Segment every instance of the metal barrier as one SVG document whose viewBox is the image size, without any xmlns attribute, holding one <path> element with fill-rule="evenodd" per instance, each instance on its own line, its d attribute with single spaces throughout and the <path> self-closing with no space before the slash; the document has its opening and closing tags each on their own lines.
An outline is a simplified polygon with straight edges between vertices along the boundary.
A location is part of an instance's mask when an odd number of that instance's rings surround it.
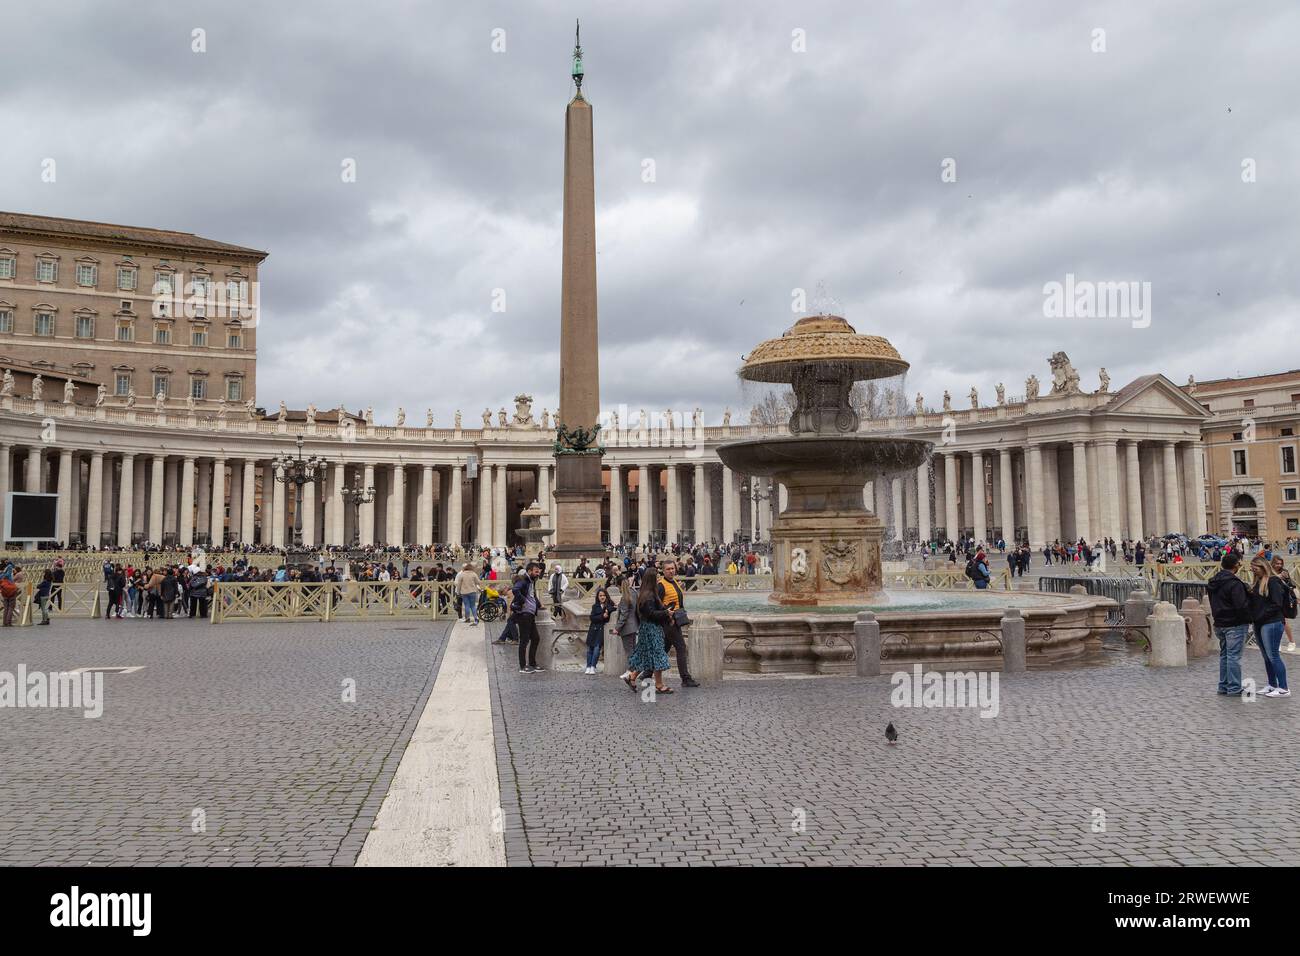
<svg viewBox="0 0 1300 956">
<path fill-rule="evenodd" d="M 1145 589 L 1151 585 L 1145 576 L 1106 576 L 1092 575 L 1066 576 L 1039 576 L 1037 590 L 1052 593 L 1069 593 L 1071 587 L 1078 585 L 1083 586 L 1090 595 L 1103 596 L 1114 600 L 1122 606 L 1131 592 L 1140 588 Z"/>
<path fill-rule="evenodd" d="M 312 620 L 321 622 L 391 618 L 436 620 L 455 618 L 456 610 L 453 582 L 422 582 L 400 581 L 378 582 L 219 582 L 214 582 L 211 609 L 211 622 L 266 620 Z"/>
</svg>

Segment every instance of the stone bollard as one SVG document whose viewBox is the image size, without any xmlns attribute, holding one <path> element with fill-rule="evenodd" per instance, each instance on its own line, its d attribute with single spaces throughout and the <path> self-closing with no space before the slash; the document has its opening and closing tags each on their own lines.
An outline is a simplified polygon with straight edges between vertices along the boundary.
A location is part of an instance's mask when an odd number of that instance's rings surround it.
<svg viewBox="0 0 1300 956">
<path fill-rule="evenodd" d="M 863 611 L 858 613 L 853 628 L 855 655 L 855 672 L 858 677 L 878 676 L 881 672 L 881 637 L 880 626 L 873 612 Z"/>
<path fill-rule="evenodd" d="M 1000 623 L 1003 655 L 1003 673 L 1022 673 L 1027 669 L 1026 624 L 1019 608 L 1006 608 Z"/>
<path fill-rule="evenodd" d="M 548 670 L 554 669 L 553 643 L 555 639 L 555 627 L 554 620 L 549 610 L 543 607 L 538 609 L 535 619 L 536 626 L 539 636 L 539 645 L 537 651 L 537 664 Z"/>
<path fill-rule="evenodd" d="M 688 656 L 692 677 L 704 684 L 723 680 L 724 635 L 723 628 L 711 614 L 701 614 L 694 618 L 687 632 Z"/>
<path fill-rule="evenodd" d="M 1124 603 L 1124 622 L 1129 625 L 1143 626 L 1153 611 L 1154 602 L 1150 594 L 1140 588 L 1130 592 Z M 1131 629 L 1127 629 L 1124 636 L 1127 641 L 1137 641 L 1141 635 Z"/>
<path fill-rule="evenodd" d="M 1079 596 L 1087 596 L 1089 593 L 1087 588 L 1083 585 L 1079 584 L 1075 584 L 1070 587 L 1068 591 L 1069 594 Z"/>
<path fill-rule="evenodd" d="M 1208 613 L 1195 598 L 1187 598 L 1182 603 L 1179 613 L 1187 621 L 1189 634 L 1188 647 L 1188 657 L 1195 658 L 1206 656 L 1212 651 L 1212 631 Z"/>
<path fill-rule="evenodd" d="M 1186 627 L 1184 619 L 1178 612 L 1174 605 L 1168 602 L 1158 602 L 1155 607 L 1154 613 L 1147 618 L 1151 649 L 1149 663 L 1153 667 L 1181 667 L 1187 665 L 1187 650 Z"/>
<path fill-rule="evenodd" d="M 603 647 L 603 659 L 604 673 L 617 675 L 623 673 L 627 668 L 627 656 L 624 649 L 622 639 L 617 631 L 615 622 L 611 621 L 606 628 L 605 639 Z"/>
</svg>

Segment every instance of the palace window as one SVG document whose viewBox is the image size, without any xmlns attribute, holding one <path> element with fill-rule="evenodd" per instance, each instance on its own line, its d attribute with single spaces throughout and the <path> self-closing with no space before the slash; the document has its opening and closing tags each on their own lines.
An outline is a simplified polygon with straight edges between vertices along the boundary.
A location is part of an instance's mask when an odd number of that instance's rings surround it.
<svg viewBox="0 0 1300 956">
<path fill-rule="evenodd" d="M 233 349 L 238 349 L 242 348 L 242 336 L 240 332 L 236 331 L 228 332 L 227 341 L 227 347 Z"/>
<path fill-rule="evenodd" d="M 171 326 L 167 323 L 156 323 L 154 327 L 154 344 L 162 344 L 164 345 L 171 344 Z"/>
<path fill-rule="evenodd" d="M 153 377 L 153 385 L 152 394 L 156 396 L 161 391 L 165 397 L 170 396 L 169 376 L 162 374 L 155 374 Z"/>
<path fill-rule="evenodd" d="M 195 347 L 207 347 L 207 332 L 206 328 L 196 328 L 191 330 L 191 345 Z"/>
<path fill-rule="evenodd" d="M 1247 474 L 1247 462 L 1245 450 L 1233 450 L 1233 474 L 1237 476 L 1243 476 Z"/>
<path fill-rule="evenodd" d="M 1280 431 L 1281 436 L 1286 437 L 1292 437 L 1294 434 L 1294 429 L 1291 427 L 1283 427 Z"/>
<path fill-rule="evenodd" d="M 138 270 L 133 267 L 118 267 L 117 272 L 117 286 L 119 290 L 126 291 L 133 291 L 137 288 L 138 276 Z"/>
<path fill-rule="evenodd" d="M 57 279 L 57 261 L 47 258 L 37 259 L 36 268 L 36 279 L 40 282 L 55 282 Z"/>
<path fill-rule="evenodd" d="M 97 266 L 85 263 L 81 263 L 77 265 L 76 271 L 77 285 L 85 287 L 94 287 L 97 283 Z"/>
<path fill-rule="evenodd" d="M 54 315 L 51 313 L 38 313 L 35 315 L 34 330 L 34 334 L 38 336 L 48 336 L 52 337 L 54 334 Z"/>
<path fill-rule="evenodd" d="M 14 313 L 9 310 L 0 311 L 0 333 L 13 333 L 13 327 Z"/>
<path fill-rule="evenodd" d="M 1283 500 L 1286 502 L 1295 502 L 1300 499 L 1300 489 L 1294 487 L 1283 488 Z"/>
<path fill-rule="evenodd" d="M 193 398 L 197 400 L 202 400 L 206 398 L 206 378 L 196 376 L 191 378 L 191 386 L 190 393 Z"/>
<path fill-rule="evenodd" d="M 238 402 L 242 401 L 242 379 L 235 377 L 226 378 L 226 397 L 228 402 Z"/>
<path fill-rule="evenodd" d="M 120 342 L 130 342 L 134 341 L 134 326 L 132 321 L 127 320 L 118 323 L 116 331 L 116 340 Z"/>
<path fill-rule="evenodd" d="M 124 397 L 128 395 L 131 383 L 131 377 L 129 373 L 117 373 L 115 377 L 115 395 Z"/>
<path fill-rule="evenodd" d="M 192 294 L 201 298 L 206 299 L 209 291 L 209 277 L 205 275 L 197 275 L 192 277 L 190 285 Z"/>
<path fill-rule="evenodd" d="M 173 289 L 173 282 L 174 274 L 170 272 L 155 271 L 154 278 L 153 291 L 155 295 L 164 294 L 171 294 Z"/>
<path fill-rule="evenodd" d="M 90 339 L 94 339 L 94 316 L 80 315 L 76 317 L 76 329 L 75 333 L 77 338 Z"/>
<path fill-rule="evenodd" d="M 1296 474 L 1296 450 L 1295 446 L 1285 446 L 1281 448 L 1281 469 L 1283 474 Z"/>
<path fill-rule="evenodd" d="M 7 257 L 0 257 L 0 279 L 14 279 L 16 276 L 16 257 L 9 256 Z"/>
</svg>

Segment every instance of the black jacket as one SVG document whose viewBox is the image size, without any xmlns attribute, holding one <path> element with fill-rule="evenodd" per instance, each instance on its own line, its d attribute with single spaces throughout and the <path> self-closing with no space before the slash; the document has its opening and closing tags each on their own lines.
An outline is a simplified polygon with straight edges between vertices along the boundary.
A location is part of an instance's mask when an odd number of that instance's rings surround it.
<svg viewBox="0 0 1300 956">
<path fill-rule="evenodd" d="M 1253 618 L 1249 593 L 1244 582 L 1234 573 L 1221 569 L 1208 583 L 1208 591 L 1214 624 L 1219 627 L 1231 627 L 1253 623 Z"/>
<path fill-rule="evenodd" d="M 652 622 L 662 626 L 668 625 L 671 621 L 671 615 L 659 598 L 656 596 L 642 604 L 638 599 L 637 609 L 640 620 Z"/>
<path fill-rule="evenodd" d="M 1280 579 L 1273 577 L 1268 580 L 1268 591 L 1267 596 L 1260 596 L 1254 588 L 1250 589 L 1249 593 L 1252 616 L 1252 622 L 1257 628 L 1283 619 L 1283 608 L 1286 602 L 1285 585 Z"/>
</svg>

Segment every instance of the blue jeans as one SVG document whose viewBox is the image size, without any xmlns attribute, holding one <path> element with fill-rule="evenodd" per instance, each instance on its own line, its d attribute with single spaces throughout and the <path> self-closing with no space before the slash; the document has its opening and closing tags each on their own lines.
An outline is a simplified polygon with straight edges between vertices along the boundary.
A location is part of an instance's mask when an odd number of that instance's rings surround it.
<svg viewBox="0 0 1300 956">
<path fill-rule="evenodd" d="M 1238 695 L 1242 692 L 1241 677 L 1241 655 L 1250 625 L 1245 624 L 1228 627 L 1215 626 L 1214 630 L 1220 644 L 1220 658 L 1218 692 L 1229 695 Z"/>
<path fill-rule="evenodd" d="M 477 610 L 480 597 L 474 594 L 465 594 L 460 597 L 461 604 L 464 617 L 467 622 L 478 622 Z"/>
<path fill-rule="evenodd" d="M 1284 622 L 1279 620 L 1257 627 L 1257 639 L 1264 661 L 1269 685 L 1281 689 L 1287 689 L 1287 681 L 1286 668 L 1280 654 L 1280 645 L 1284 632 Z"/>
<path fill-rule="evenodd" d="M 586 666 L 592 668 L 597 666 L 603 648 L 604 638 L 604 626 L 589 626 L 587 638 L 587 647 Z"/>
</svg>

